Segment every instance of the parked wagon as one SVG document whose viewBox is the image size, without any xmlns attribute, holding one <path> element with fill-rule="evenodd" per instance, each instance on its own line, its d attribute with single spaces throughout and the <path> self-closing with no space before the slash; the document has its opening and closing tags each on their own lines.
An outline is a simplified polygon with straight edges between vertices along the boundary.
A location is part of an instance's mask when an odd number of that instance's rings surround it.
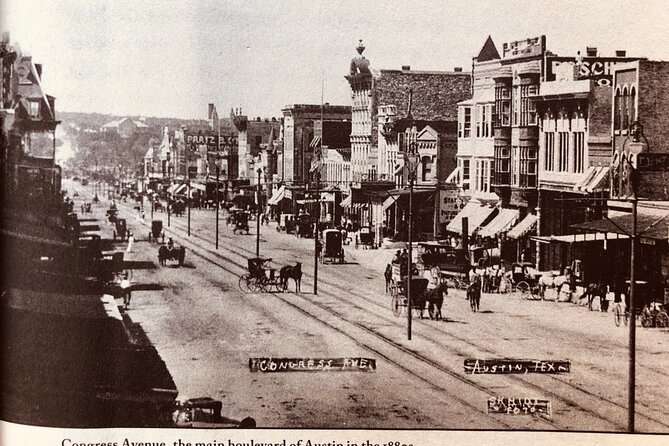
<svg viewBox="0 0 669 446">
<path fill-rule="evenodd" d="M 295 214 L 281 214 L 278 224 L 276 228 L 277 232 L 295 233 Z"/>
<path fill-rule="evenodd" d="M 113 236 L 114 240 L 118 237 L 121 241 L 125 241 L 128 233 L 127 224 L 126 219 L 116 218 L 115 223 L 115 228 L 113 232 Z"/>
<path fill-rule="evenodd" d="M 159 237 L 161 236 L 163 229 L 163 224 L 162 220 L 153 220 L 151 224 L 151 231 L 149 235 L 150 240 L 157 242 Z"/>
<path fill-rule="evenodd" d="M 325 263 L 328 261 L 340 263 L 344 263 L 344 258 L 345 256 L 343 246 L 343 239 L 341 231 L 336 229 L 327 229 L 323 231 L 323 246 L 319 256 L 321 263 Z"/>
<path fill-rule="evenodd" d="M 376 248 L 375 235 L 372 229 L 368 227 L 361 227 L 359 233 L 356 237 L 355 246 L 357 250 L 359 246 L 363 246 L 364 250 L 369 248 L 374 249 Z"/>
<path fill-rule="evenodd" d="M 469 281 L 469 274 L 471 267 L 467 250 L 460 248 L 455 248 L 449 245 L 437 242 L 422 242 L 417 244 L 417 267 L 420 272 L 428 270 L 433 278 L 445 280 L 451 282 L 452 287 L 463 289 L 467 288 Z"/>
</svg>

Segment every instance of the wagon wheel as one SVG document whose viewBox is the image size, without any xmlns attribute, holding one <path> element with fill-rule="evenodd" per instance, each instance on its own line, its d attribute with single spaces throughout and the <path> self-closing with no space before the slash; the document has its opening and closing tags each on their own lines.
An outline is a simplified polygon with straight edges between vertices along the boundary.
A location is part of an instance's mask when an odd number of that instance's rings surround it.
<svg viewBox="0 0 669 446">
<path fill-rule="evenodd" d="M 625 326 L 627 326 L 629 322 L 629 318 L 630 316 L 628 311 L 626 310 L 623 315 L 623 321 Z"/>
<path fill-rule="evenodd" d="M 279 292 L 285 292 L 287 288 L 287 281 L 285 282 L 280 279 L 278 281 L 274 283 L 274 286 L 278 293 Z"/>
<path fill-rule="evenodd" d="M 397 317 L 401 317 L 403 313 L 403 311 L 400 298 L 402 297 L 397 294 L 395 289 L 393 289 L 393 293 L 391 301 L 391 308 L 393 312 L 393 315 Z"/>
<path fill-rule="evenodd" d="M 251 292 L 250 283 L 252 279 L 252 276 L 248 273 L 246 273 L 239 278 L 239 287 L 242 292 L 247 293 Z"/>
<path fill-rule="evenodd" d="M 622 311 L 620 305 L 616 305 L 614 311 L 614 320 L 616 327 L 619 327 L 620 325 L 621 320 L 622 316 Z"/>
<path fill-rule="evenodd" d="M 656 317 L 655 324 L 656 322 L 656 327 L 665 328 L 669 327 L 669 316 L 666 312 L 662 311 L 657 314 Z"/>
<path fill-rule="evenodd" d="M 261 282 L 258 278 L 252 277 L 251 277 L 248 283 L 248 285 L 250 292 L 254 293 L 261 292 L 263 287 Z"/>
<path fill-rule="evenodd" d="M 516 284 L 516 291 L 521 293 L 526 299 L 526 295 L 530 293 L 530 287 L 528 283 L 524 281 L 522 281 Z"/>
</svg>

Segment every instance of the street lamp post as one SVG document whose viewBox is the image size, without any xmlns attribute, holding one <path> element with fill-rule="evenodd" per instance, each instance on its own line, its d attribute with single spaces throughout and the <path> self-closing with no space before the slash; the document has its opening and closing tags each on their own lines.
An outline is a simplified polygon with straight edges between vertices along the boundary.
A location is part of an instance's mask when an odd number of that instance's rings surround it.
<svg viewBox="0 0 669 446">
<path fill-rule="evenodd" d="M 216 232 L 215 239 L 215 246 L 217 250 L 219 246 L 219 206 L 220 208 L 219 201 L 219 187 L 220 167 L 219 165 L 220 161 L 217 157 L 216 164 L 216 183 L 215 190 L 216 212 L 216 223 L 215 228 Z"/>
<path fill-rule="evenodd" d="M 171 190 L 170 192 L 171 186 L 171 165 L 170 167 L 171 155 L 169 148 L 166 153 L 167 165 L 167 174 L 168 180 L 167 184 L 168 186 L 167 201 L 166 205 L 167 209 L 167 220 L 168 228 L 170 225 L 170 220 Z"/>
<path fill-rule="evenodd" d="M 314 254 L 315 252 L 314 261 L 314 295 L 317 295 L 318 274 L 319 252 L 319 227 L 321 207 L 320 198 L 320 172 L 318 167 L 315 171 L 316 187 L 316 219 L 314 232 L 315 245 Z"/>
<path fill-rule="evenodd" d="M 256 221 L 257 225 L 256 232 L 256 257 L 259 257 L 260 231 L 260 222 L 261 214 L 260 210 L 261 202 L 260 204 L 261 188 L 261 176 L 262 168 L 258 166 L 257 171 L 258 177 L 258 181 L 256 195 L 257 210 Z"/>
<path fill-rule="evenodd" d="M 408 171 L 409 187 L 409 214 L 408 237 L 408 258 L 407 263 L 408 263 L 407 286 L 406 288 L 407 292 L 407 339 L 411 341 L 412 331 L 412 307 L 411 288 L 412 272 L 413 268 L 412 259 L 412 242 L 413 210 L 413 190 L 415 178 L 415 173 L 418 163 L 418 155 L 416 149 L 416 143 L 412 141 L 409 145 L 409 150 L 406 154 L 406 158 Z"/>
<path fill-rule="evenodd" d="M 190 170 L 188 164 L 187 165 L 187 201 L 188 205 L 187 218 L 187 234 L 189 238 L 191 234 L 191 189 L 190 174 Z"/>
</svg>

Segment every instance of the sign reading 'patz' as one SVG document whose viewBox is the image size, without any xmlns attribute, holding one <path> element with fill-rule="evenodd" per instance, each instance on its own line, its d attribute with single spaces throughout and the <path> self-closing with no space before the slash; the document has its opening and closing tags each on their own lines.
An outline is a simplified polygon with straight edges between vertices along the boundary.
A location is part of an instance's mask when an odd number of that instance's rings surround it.
<svg viewBox="0 0 669 446">
<path fill-rule="evenodd" d="M 376 363 L 375 359 L 363 358 L 249 358 L 249 367 L 251 372 L 273 373 L 282 372 L 304 372 L 327 371 L 353 371 L 372 372 L 376 370 Z"/>
<path fill-rule="evenodd" d="M 490 397 L 487 402 L 487 413 L 492 414 L 526 415 L 537 414 L 542 414 L 550 417 L 552 414 L 551 405 L 550 401 L 531 398 L 518 398 L 496 397 Z"/>
<path fill-rule="evenodd" d="M 507 359 L 464 359 L 464 369 L 467 374 L 525 374 L 530 373 L 549 374 L 570 373 L 570 362 L 563 360 L 529 360 Z"/>
</svg>

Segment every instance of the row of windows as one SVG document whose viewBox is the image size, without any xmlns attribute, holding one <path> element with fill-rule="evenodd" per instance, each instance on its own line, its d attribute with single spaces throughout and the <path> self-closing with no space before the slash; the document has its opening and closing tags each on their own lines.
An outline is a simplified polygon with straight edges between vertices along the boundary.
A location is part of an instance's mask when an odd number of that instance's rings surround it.
<svg viewBox="0 0 669 446">
<path fill-rule="evenodd" d="M 636 90 L 634 86 L 629 89 L 625 86 L 621 91 L 620 87 L 616 89 L 614 104 L 614 130 L 627 130 L 632 123 L 636 120 Z"/>
<path fill-rule="evenodd" d="M 494 105 L 490 104 L 488 105 L 477 105 L 475 108 L 471 107 L 462 107 L 460 110 L 458 134 L 458 137 L 463 138 L 468 138 L 472 137 L 481 138 L 493 137 L 493 127 Z M 474 134 L 472 134 L 472 122 L 475 121 L 476 125 Z M 475 110 L 475 115 L 473 116 L 473 110 Z"/>
<path fill-rule="evenodd" d="M 533 147 L 523 147 L 515 146 L 511 148 L 504 146 L 495 146 L 494 171 L 494 184 L 510 184 L 521 187 L 536 187 L 537 183 L 537 148 Z"/>
<path fill-rule="evenodd" d="M 495 125 L 505 127 L 512 125 L 515 126 L 528 126 L 537 125 L 537 116 L 536 105 L 531 98 L 539 94 L 539 86 L 536 84 L 528 84 L 526 85 L 514 85 L 511 90 L 508 86 L 500 85 L 495 88 L 495 109 L 497 113 L 495 117 Z"/>
<path fill-rule="evenodd" d="M 490 192 L 491 188 L 492 165 L 491 160 L 475 160 L 463 159 L 458 159 L 458 166 L 460 170 L 460 177 L 458 181 L 462 188 L 466 191 L 471 191 Z"/>
</svg>

